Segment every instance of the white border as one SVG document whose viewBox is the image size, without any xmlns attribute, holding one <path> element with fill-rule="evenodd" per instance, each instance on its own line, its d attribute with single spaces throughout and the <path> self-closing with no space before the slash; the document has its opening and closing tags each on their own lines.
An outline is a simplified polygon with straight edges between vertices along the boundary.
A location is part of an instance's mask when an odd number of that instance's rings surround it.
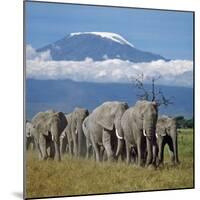
<svg viewBox="0 0 200 200">
<path fill-rule="evenodd" d="M 1 58 L 0 67 L 0 89 L 1 93 L 0 110 L 1 111 L 0 118 L 0 150 L 1 154 L 0 169 L 0 199 L 18 199 L 22 195 L 23 185 L 23 167 L 22 163 L 23 143 L 22 139 L 23 123 L 23 51 L 23 0 L 7 1 L 6 0 L 1 2 L 0 22 L 1 26 L 0 37 Z M 200 86 L 200 74 L 199 70 L 200 62 L 200 54 L 199 50 L 200 40 L 200 5 L 198 5 L 199 0 L 169 0 L 165 1 L 161 0 L 135 0 L 133 1 L 127 0 L 73 0 L 69 1 L 63 0 L 52 0 L 56 2 L 80 3 L 87 4 L 106 5 L 135 7 L 180 10 L 188 10 L 195 11 L 196 47 L 195 51 L 196 55 L 196 65 L 195 74 L 196 83 L 195 87 L 196 93 L 196 103 L 195 108 L 196 112 L 195 121 L 196 130 L 195 143 L 196 179 L 196 189 L 200 187 L 200 159 L 199 155 L 200 149 L 200 119 L 199 115 L 200 111 L 200 100 L 199 96 Z M 130 199 L 134 198 L 139 200 L 142 199 L 160 199 L 165 200 L 177 198 L 180 199 L 197 199 L 197 197 L 200 193 L 198 189 L 192 190 L 181 190 L 157 192 L 134 193 L 128 194 L 107 195 L 78 197 L 71 197 L 78 199 L 92 199 L 99 200 L 107 198 L 108 199 L 118 199 L 123 198 Z M 58 198 L 61 199 L 68 199 L 66 198 Z"/>
</svg>

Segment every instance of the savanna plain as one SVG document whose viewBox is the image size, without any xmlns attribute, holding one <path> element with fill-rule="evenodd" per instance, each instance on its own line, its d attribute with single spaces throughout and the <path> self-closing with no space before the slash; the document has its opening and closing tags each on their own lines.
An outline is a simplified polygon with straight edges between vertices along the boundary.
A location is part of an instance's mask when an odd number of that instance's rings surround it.
<svg viewBox="0 0 200 200">
<path fill-rule="evenodd" d="M 156 169 L 140 168 L 134 165 L 128 165 L 124 162 L 120 161 L 111 163 L 106 162 L 98 163 L 91 159 L 88 160 L 80 157 L 79 159 L 71 157 L 66 154 L 63 158 L 61 162 L 51 161 L 53 160 L 39 161 L 38 158 L 37 153 L 30 150 L 27 151 L 26 156 L 26 198 L 31 198 L 55 196 L 63 196 L 80 195 L 106 193 L 127 192 L 154 190 L 175 189 L 194 188 L 193 172 L 194 174 L 193 161 L 193 129 L 180 129 L 178 136 L 178 147 L 180 164 L 175 166 L 171 164 L 167 147 L 165 149 L 164 165 Z"/>
</svg>

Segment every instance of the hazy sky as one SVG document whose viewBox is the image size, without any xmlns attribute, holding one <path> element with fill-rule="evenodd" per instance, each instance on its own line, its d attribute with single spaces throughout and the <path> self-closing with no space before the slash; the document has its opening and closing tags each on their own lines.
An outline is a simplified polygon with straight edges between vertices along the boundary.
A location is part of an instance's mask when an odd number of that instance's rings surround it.
<svg viewBox="0 0 200 200">
<path fill-rule="evenodd" d="M 193 56 L 193 14 L 190 12 L 179 12 L 138 9 L 125 9 L 109 7 L 85 6 L 65 4 L 39 3 L 40 2 L 26 2 L 26 34 L 27 44 L 30 44 L 33 48 L 38 48 L 62 38 L 66 35 L 72 32 L 100 31 L 105 32 L 114 32 L 119 34 L 134 45 L 137 48 L 159 54 L 167 58 L 174 59 L 183 59 L 192 60 Z"/>
</svg>

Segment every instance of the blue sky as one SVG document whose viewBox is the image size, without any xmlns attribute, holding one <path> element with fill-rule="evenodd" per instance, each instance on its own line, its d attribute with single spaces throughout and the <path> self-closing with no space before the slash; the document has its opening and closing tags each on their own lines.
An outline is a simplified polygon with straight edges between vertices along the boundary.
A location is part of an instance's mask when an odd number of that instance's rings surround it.
<svg viewBox="0 0 200 200">
<path fill-rule="evenodd" d="M 26 2 L 26 34 L 27 44 L 30 44 L 33 48 L 38 48 L 62 38 L 66 35 L 72 32 L 86 32 L 91 31 L 114 32 L 119 34 L 134 45 L 137 48 L 159 54 L 167 58 L 174 59 L 183 59 L 192 60 L 193 56 L 193 14 L 189 12 L 176 12 L 152 10 L 140 9 L 125 9 L 108 7 L 86 6 L 63 4 L 42 3 L 36 2 Z"/>
</svg>

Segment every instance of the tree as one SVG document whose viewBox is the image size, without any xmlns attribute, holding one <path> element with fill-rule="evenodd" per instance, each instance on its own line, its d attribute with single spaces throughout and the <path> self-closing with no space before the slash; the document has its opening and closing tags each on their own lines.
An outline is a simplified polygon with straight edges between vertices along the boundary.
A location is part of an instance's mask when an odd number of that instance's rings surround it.
<svg viewBox="0 0 200 200">
<path fill-rule="evenodd" d="M 157 102 L 158 106 L 165 105 L 163 106 L 167 106 L 174 103 L 173 102 L 171 99 L 174 97 L 167 98 L 162 91 L 158 86 L 156 88 L 156 81 L 157 81 L 162 77 L 160 76 L 149 77 L 149 79 L 151 83 L 151 88 L 149 91 L 146 86 L 145 88 L 144 79 L 144 74 L 142 73 L 136 76 L 131 78 L 132 81 L 136 88 L 140 90 L 140 93 L 138 94 L 137 95 L 140 100 L 144 100 L 153 101 Z"/>
<path fill-rule="evenodd" d="M 176 117 L 175 117 L 177 125 L 177 128 L 185 128 L 185 121 L 184 116 L 178 116 Z"/>
<path fill-rule="evenodd" d="M 189 119 L 186 119 L 182 116 L 178 116 L 176 117 L 175 117 L 177 125 L 177 128 L 193 128 L 194 127 L 194 123 L 193 118 Z"/>
<path fill-rule="evenodd" d="M 194 127 L 194 123 L 193 118 L 191 119 L 186 120 L 185 125 L 187 128 L 193 128 Z"/>
</svg>

